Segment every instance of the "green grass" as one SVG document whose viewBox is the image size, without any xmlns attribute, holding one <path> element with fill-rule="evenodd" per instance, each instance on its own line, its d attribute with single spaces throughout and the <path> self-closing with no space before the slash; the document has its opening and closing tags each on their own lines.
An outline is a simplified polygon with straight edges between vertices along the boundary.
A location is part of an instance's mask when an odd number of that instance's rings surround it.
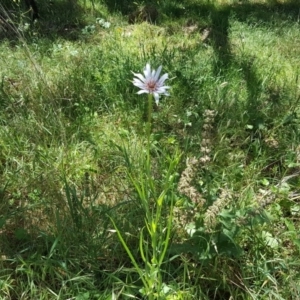
<svg viewBox="0 0 300 300">
<path fill-rule="evenodd" d="M 294 1 L 224 1 L 186 0 L 179 3 L 169 0 L 164 2 L 148 1 L 156 6 L 159 14 L 156 25 L 145 22 L 128 25 L 128 15 L 136 9 L 137 5 L 115 5 L 114 1 L 77 1 L 76 5 L 66 1 L 39 4 L 41 19 L 31 26 L 23 7 L 14 6 L 9 27 L 0 27 L 0 207 L 0 299 L 272 299 L 300 299 L 299 256 L 299 169 L 300 161 L 299 132 L 300 94 L 299 5 Z M 169 73 L 170 97 L 162 97 L 152 116 L 152 135 L 147 137 L 147 96 L 136 94 L 137 88 L 132 85 L 133 72 L 140 73 L 148 61 L 155 68 L 162 64 L 164 73 Z M 190 174 L 185 187 L 194 187 L 196 197 L 177 191 L 186 173 Z M 199 161 L 187 170 L 186 161 L 194 157 Z M 169 242 L 163 261 L 157 264 L 166 243 L 167 238 Z M 201 162 L 205 155 L 205 148 L 209 149 L 209 160 Z M 207 117 L 207 110 L 214 110 L 214 117 Z M 0 5 L 0 14 L 5 15 L 4 10 Z M 103 22 L 111 23 L 106 29 Z M 168 228 L 172 228 L 168 239 Z"/>
</svg>

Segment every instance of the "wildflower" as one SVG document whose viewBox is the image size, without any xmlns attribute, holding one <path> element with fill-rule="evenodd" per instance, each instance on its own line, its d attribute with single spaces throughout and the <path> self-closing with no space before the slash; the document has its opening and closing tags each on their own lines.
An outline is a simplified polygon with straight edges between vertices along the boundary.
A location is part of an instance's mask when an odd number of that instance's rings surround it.
<svg viewBox="0 0 300 300">
<path fill-rule="evenodd" d="M 133 79 L 133 84 L 141 89 L 136 93 L 138 94 L 146 93 L 150 94 L 153 94 L 155 99 L 156 104 L 158 105 L 159 101 L 159 95 L 161 94 L 169 97 L 169 93 L 167 91 L 170 87 L 164 85 L 166 79 L 168 79 L 168 75 L 167 73 L 163 75 L 159 78 L 162 67 L 161 65 L 157 70 L 158 71 L 153 70 L 152 71 L 149 63 L 147 63 L 144 72 L 145 77 L 144 75 L 140 74 L 133 73 L 136 78 Z"/>
</svg>

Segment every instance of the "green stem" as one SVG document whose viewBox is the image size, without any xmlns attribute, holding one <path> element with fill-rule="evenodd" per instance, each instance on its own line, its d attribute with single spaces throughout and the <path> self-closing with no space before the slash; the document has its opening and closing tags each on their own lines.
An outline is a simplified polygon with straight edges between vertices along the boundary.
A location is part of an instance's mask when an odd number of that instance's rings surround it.
<svg viewBox="0 0 300 300">
<path fill-rule="evenodd" d="M 151 135 L 151 126 L 152 112 L 153 108 L 152 99 L 152 94 L 148 94 L 148 114 L 147 131 L 147 164 L 148 172 L 150 172 L 150 153 Z M 150 175 L 150 174 L 151 173 L 147 174 Z"/>
</svg>

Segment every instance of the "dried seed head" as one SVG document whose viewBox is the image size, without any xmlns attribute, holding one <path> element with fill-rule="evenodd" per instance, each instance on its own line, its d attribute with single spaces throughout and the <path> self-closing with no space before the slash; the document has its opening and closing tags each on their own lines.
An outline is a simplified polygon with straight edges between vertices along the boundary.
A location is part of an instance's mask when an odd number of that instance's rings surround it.
<svg viewBox="0 0 300 300">
<path fill-rule="evenodd" d="M 204 165 L 206 164 L 211 160 L 209 156 L 206 155 L 202 157 L 198 160 Z"/>
<path fill-rule="evenodd" d="M 202 127 L 205 131 L 212 130 L 213 129 L 212 125 L 208 124 L 205 123 Z"/>
<path fill-rule="evenodd" d="M 213 110 L 208 110 L 208 109 L 204 111 L 203 115 L 206 117 L 210 117 L 214 118 L 216 114 L 217 113 Z"/>
<path fill-rule="evenodd" d="M 207 231 L 209 232 L 215 228 L 217 224 L 218 219 L 217 221 L 218 216 L 222 210 L 228 203 L 232 198 L 231 194 L 228 189 L 224 189 L 223 188 L 219 197 L 207 210 L 204 216 L 204 225 Z"/>
<path fill-rule="evenodd" d="M 203 147 L 203 145 L 200 149 L 202 153 L 207 154 L 208 154 L 212 151 L 207 147 Z"/>
</svg>

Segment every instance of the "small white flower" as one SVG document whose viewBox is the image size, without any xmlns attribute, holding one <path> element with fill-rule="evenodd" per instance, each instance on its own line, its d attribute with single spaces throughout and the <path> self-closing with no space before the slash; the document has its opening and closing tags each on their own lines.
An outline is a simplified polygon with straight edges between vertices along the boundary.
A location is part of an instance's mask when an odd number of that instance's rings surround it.
<svg viewBox="0 0 300 300">
<path fill-rule="evenodd" d="M 158 105 L 159 101 L 159 94 L 166 95 L 164 96 L 169 96 L 169 93 L 166 91 L 171 87 L 167 86 L 164 86 L 165 80 L 169 78 L 167 73 L 163 75 L 159 78 L 160 73 L 162 68 L 162 66 L 161 66 L 156 70 L 158 71 L 153 70 L 152 71 L 149 63 L 147 63 L 145 68 L 144 71 L 144 76 L 140 74 L 133 73 L 136 78 L 133 79 L 133 84 L 141 89 L 136 93 L 138 94 L 146 93 L 150 94 L 153 94 L 155 99 L 156 104 Z"/>
</svg>

